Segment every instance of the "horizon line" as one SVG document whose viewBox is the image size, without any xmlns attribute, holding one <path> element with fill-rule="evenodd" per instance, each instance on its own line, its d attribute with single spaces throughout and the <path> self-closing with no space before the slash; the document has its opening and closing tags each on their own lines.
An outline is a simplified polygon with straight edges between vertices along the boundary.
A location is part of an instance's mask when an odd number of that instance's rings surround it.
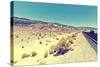
<svg viewBox="0 0 100 67">
<path fill-rule="evenodd" d="M 69 24 L 60 23 L 56 21 L 55 22 L 45 21 L 41 20 L 37 20 L 33 19 L 35 20 L 32 19 L 23 17 L 23 19 L 25 19 L 33 21 L 38 21 L 50 23 L 56 23 L 60 24 L 65 25 L 76 27 L 82 27 L 86 28 L 87 26 L 74 26 Z M 15 18 L 13 17 L 20 18 L 22 19 L 22 17 L 15 16 L 11 16 L 10 19 L 11 17 Z M 90 27 L 89 25 L 88 27 L 93 28 L 98 28 L 96 27 Z"/>
</svg>

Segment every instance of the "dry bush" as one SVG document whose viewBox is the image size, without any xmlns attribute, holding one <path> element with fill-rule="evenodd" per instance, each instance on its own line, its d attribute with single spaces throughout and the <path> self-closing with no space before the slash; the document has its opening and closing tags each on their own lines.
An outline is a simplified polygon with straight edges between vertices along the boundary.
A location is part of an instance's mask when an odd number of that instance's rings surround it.
<svg viewBox="0 0 100 67">
<path fill-rule="evenodd" d="M 40 37 L 36 38 L 39 40 L 40 40 Z"/>
<path fill-rule="evenodd" d="M 71 51 L 75 50 L 71 48 L 70 48 Z"/>
<path fill-rule="evenodd" d="M 48 57 L 48 53 L 47 52 L 44 54 L 44 58 L 47 58 Z"/>
<path fill-rule="evenodd" d="M 24 46 L 21 47 L 24 48 Z"/>
<path fill-rule="evenodd" d="M 11 62 L 10 60 L 11 64 L 14 64 L 18 62 L 16 61 L 11 60 Z"/>
<path fill-rule="evenodd" d="M 69 43 L 72 44 L 74 43 L 73 40 L 69 40 Z"/>
<path fill-rule="evenodd" d="M 72 34 L 72 38 L 76 37 L 76 35 L 74 34 Z"/>
<path fill-rule="evenodd" d="M 17 39 L 18 37 L 19 39 L 19 35 L 15 35 Z"/>
<path fill-rule="evenodd" d="M 63 38 L 65 37 L 61 38 L 57 44 L 50 47 L 49 54 L 53 54 L 57 52 L 57 50 L 60 50 L 58 49 L 63 48 L 69 50 L 71 49 L 72 50 L 70 46 L 74 43 L 73 40 L 68 39 L 70 38 Z"/>
<path fill-rule="evenodd" d="M 68 43 L 68 39 L 66 38 L 61 38 L 57 45 L 59 45 L 59 47 L 65 46 L 69 47 L 66 45 L 68 45 L 67 41 Z"/>
<path fill-rule="evenodd" d="M 48 45 L 47 42 L 46 45 Z"/>
<path fill-rule="evenodd" d="M 42 44 L 42 41 L 40 41 L 40 44 Z"/>
<path fill-rule="evenodd" d="M 59 40 L 59 38 L 56 38 L 56 40 Z"/>
<path fill-rule="evenodd" d="M 39 34 L 40 38 L 42 35 L 40 32 Z"/>
<path fill-rule="evenodd" d="M 51 42 L 53 41 L 48 40 L 45 42 Z"/>
<path fill-rule="evenodd" d="M 34 51 L 31 53 L 32 57 L 36 56 L 38 54 Z"/>
<path fill-rule="evenodd" d="M 27 40 L 28 38 L 28 40 L 32 38 L 28 37 Z"/>
<path fill-rule="evenodd" d="M 22 59 L 25 58 L 29 57 L 30 55 L 25 53 L 25 54 L 22 55 Z"/>
<path fill-rule="evenodd" d="M 21 42 L 25 40 L 23 39 L 21 39 Z"/>
<path fill-rule="evenodd" d="M 53 54 L 54 52 L 58 47 L 57 45 L 52 45 L 54 46 L 51 46 L 49 50 L 49 54 Z"/>
</svg>

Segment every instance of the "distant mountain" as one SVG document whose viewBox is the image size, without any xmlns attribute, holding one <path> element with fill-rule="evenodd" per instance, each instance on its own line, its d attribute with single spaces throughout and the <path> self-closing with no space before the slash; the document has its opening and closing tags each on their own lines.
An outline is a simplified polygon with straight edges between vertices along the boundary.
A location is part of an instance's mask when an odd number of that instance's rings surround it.
<svg viewBox="0 0 100 67">
<path fill-rule="evenodd" d="M 89 27 L 77 27 L 80 29 L 86 29 L 97 30 L 97 28 Z"/>
<path fill-rule="evenodd" d="M 58 23 L 53 23 L 41 21 L 36 20 L 32 20 L 24 18 L 15 17 L 11 17 L 11 23 L 13 23 L 13 25 L 20 26 L 31 26 L 36 27 L 40 29 L 48 29 L 49 30 L 54 29 L 58 30 L 62 31 L 60 30 L 65 31 L 70 31 L 73 30 L 71 31 L 75 30 L 79 30 L 83 31 L 90 30 L 98 30 L 96 28 L 88 27 L 76 27 L 62 24 Z"/>
<path fill-rule="evenodd" d="M 32 20 L 24 18 L 15 17 L 11 17 L 13 23 L 16 24 L 24 24 L 22 25 L 26 24 L 27 25 L 40 23 L 43 24 L 47 24 L 49 23 L 40 21 L 34 20 Z"/>
<path fill-rule="evenodd" d="M 77 28 L 81 30 L 79 31 L 86 31 L 84 32 L 88 31 L 86 32 L 90 31 L 94 31 L 97 32 L 97 28 L 89 27 L 79 27 Z"/>
</svg>

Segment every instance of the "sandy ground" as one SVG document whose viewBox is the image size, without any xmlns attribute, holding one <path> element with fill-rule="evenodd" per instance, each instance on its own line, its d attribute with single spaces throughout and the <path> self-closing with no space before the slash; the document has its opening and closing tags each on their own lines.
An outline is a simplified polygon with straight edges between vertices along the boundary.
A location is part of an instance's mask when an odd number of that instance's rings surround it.
<svg viewBox="0 0 100 67">
<path fill-rule="evenodd" d="M 17 30 L 15 27 L 14 31 L 16 30 L 16 32 L 14 32 L 14 37 L 13 47 L 11 47 L 13 50 L 14 48 L 14 50 L 13 54 L 14 58 L 11 58 L 11 60 L 12 64 L 17 65 L 29 65 L 44 64 L 51 64 L 62 63 L 77 62 L 93 61 L 96 61 L 97 59 L 97 55 L 95 51 L 90 45 L 88 41 L 86 39 L 81 32 L 74 32 L 69 33 L 53 32 L 49 33 L 51 32 L 46 32 L 46 35 L 43 37 L 41 36 L 45 34 L 43 33 L 38 35 L 33 33 L 31 32 L 33 31 L 24 31 L 26 30 L 25 28 L 23 32 L 22 30 Z M 76 34 L 77 33 L 76 37 L 75 35 L 75 40 L 73 37 L 72 39 L 73 43 L 71 44 L 70 44 L 69 48 L 73 49 L 71 50 L 70 50 L 66 53 L 64 55 L 54 56 L 55 53 L 51 54 L 49 53 L 54 49 L 55 49 L 56 46 L 57 48 L 57 44 L 64 39 L 67 41 L 72 34 Z M 21 31 L 23 33 L 18 33 Z M 36 31 L 35 32 L 36 34 Z"/>
</svg>

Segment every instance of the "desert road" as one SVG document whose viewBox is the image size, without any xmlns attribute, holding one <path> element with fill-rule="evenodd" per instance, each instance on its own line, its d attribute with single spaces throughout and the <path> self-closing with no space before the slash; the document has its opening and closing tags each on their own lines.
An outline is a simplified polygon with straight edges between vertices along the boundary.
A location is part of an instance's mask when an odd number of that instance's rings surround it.
<svg viewBox="0 0 100 67">
<path fill-rule="evenodd" d="M 94 33 L 93 35 L 93 32 L 91 37 L 91 33 L 83 32 L 84 35 L 89 42 L 90 44 L 97 53 L 97 34 Z"/>
</svg>

